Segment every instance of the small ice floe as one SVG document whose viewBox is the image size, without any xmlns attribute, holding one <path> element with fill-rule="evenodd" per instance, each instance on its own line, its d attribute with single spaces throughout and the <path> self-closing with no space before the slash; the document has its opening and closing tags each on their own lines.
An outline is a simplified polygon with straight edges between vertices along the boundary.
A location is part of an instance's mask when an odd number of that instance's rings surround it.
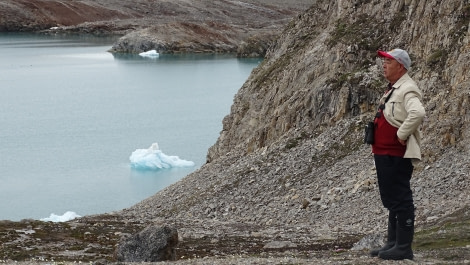
<svg viewBox="0 0 470 265">
<path fill-rule="evenodd" d="M 48 222 L 48 221 L 53 222 L 65 222 L 81 217 L 74 212 L 70 211 L 68 211 L 61 216 L 60 216 L 53 213 L 47 218 L 43 218 L 39 220 L 43 221 Z"/>
<path fill-rule="evenodd" d="M 138 54 L 143 57 L 155 58 L 159 57 L 159 53 L 155 50 L 151 50 L 149 51 L 144 52 Z"/>
<path fill-rule="evenodd" d="M 133 152 L 129 158 L 131 164 L 131 168 L 139 170 L 154 170 L 174 168 L 191 167 L 195 165 L 195 162 L 180 159 L 178 156 L 170 156 L 163 153 L 159 148 L 157 143 L 153 143 L 148 149 L 138 149 Z"/>
</svg>

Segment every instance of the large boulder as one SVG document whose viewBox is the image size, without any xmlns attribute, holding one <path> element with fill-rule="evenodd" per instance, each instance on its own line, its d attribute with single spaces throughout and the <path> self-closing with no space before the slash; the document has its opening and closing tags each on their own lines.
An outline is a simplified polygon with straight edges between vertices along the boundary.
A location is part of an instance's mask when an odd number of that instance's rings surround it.
<svg viewBox="0 0 470 265">
<path fill-rule="evenodd" d="M 152 225 L 145 228 L 145 229 L 138 233 L 129 237 L 123 238 L 119 244 L 115 252 L 115 257 L 118 261 L 129 262 L 155 262 L 169 260 L 175 260 L 176 254 L 175 248 L 178 243 L 178 234 L 176 228 L 168 226 L 158 226 Z"/>
</svg>

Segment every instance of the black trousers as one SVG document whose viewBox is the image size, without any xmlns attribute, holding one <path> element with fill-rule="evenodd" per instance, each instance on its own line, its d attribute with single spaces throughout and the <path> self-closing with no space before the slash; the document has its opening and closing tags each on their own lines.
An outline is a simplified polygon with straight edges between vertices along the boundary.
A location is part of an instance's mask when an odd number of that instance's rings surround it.
<svg viewBox="0 0 470 265">
<path fill-rule="evenodd" d="M 411 161 L 412 159 L 386 155 L 374 155 L 375 164 L 377 173 L 380 196 L 383 204 L 385 208 L 392 212 L 405 212 L 414 211 L 414 206 L 412 192 L 410 185 L 410 180 L 412 176 L 413 168 Z"/>
</svg>

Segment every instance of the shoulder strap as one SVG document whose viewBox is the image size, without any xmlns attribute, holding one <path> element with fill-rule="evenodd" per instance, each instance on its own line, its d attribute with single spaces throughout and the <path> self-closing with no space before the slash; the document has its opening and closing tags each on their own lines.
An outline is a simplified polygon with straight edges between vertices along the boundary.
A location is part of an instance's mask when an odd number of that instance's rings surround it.
<svg viewBox="0 0 470 265">
<path fill-rule="evenodd" d="M 390 92 L 386 98 L 385 101 L 385 103 L 387 103 L 391 96 L 395 88 L 396 87 L 392 87 L 391 91 Z"/>
<path fill-rule="evenodd" d="M 378 110 L 374 118 L 374 120 L 382 115 L 383 114 L 379 113 L 385 109 L 385 102 L 386 104 L 389 100 L 395 88 L 393 86 L 390 92 L 387 96 L 383 104 L 380 105 Z"/>
</svg>

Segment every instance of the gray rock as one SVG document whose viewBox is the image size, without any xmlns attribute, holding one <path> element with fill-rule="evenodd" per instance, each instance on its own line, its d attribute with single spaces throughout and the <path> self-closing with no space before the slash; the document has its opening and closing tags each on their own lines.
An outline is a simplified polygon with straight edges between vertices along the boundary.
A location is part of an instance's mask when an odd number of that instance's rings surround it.
<svg viewBox="0 0 470 265">
<path fill-rule="evenodd" d="M 174 260 L 176 255 L 175 252 L 175 248 L 178 243 L 178 234 L 176 228 L 168 226 L 157 226 L 151 225 L 140 232 L 130 237 L 122 239 L 117 248 L 115 253 L 115 257 L 118 261 L 131 262 L 153 262 L 169 260 Z"/>
<path fill-rule="evenodd" d="M 288 241 L 273 241 L 268 243 L 262 248 L 267 249 L 277 249 L 292 248 L 296 248 L 297 246 L 296 244 Z"/>
<path fill-rule="evenodd" d="M 384 243 L 384 236 L 377 234 L 371 234 L 362 238 L 361 240 L 354 244 L 351 250 L 362 250 L 367 249 L 365 250 L 381 247 Z"/>
</svg>

